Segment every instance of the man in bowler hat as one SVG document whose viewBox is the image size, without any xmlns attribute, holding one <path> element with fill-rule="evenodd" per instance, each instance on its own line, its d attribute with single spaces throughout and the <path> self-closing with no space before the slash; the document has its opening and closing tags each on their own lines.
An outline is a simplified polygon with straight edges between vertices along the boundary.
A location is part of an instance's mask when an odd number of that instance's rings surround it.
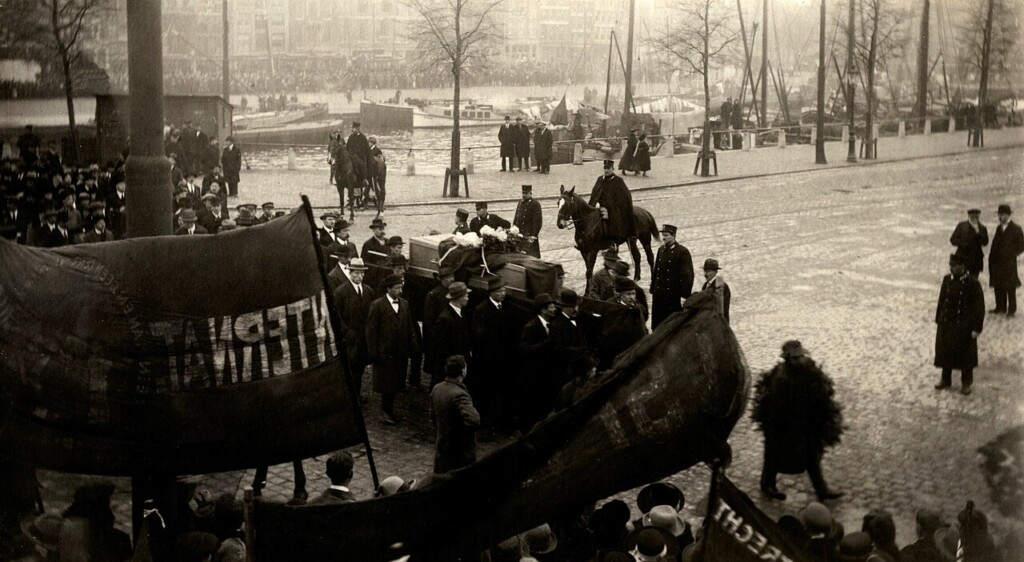
<svg viewBox="0 0 1024 562">
<path fill-rule="evenodd" d="M 994 288 L 995 298 L 995 308 L 989 312 L 996 313 L 1006 313 L 1007 317 L 1014 317 L 1017 309 L 1016 291 L 1021 285 L 1017 267 L 1017 259 L 1024 251 L 1024 232 L 1021 227 L 1011 220 L 1012 210 L 1008 204 L 1001 204 L 998 208 L 999 225 L 996 227 L 989 258 L 989 269 L 990 285 Z"/>
<path fill-rule="evenodd" d="M 401 297 L 404 281 L 402 275 L 392 274 L 384 280 L 385 294 L 371 304 L 367 320 L 366 335 L 369 362 L 373 365 L 374 390 L 382 395 L 382 420 L 385 425 L 396 425 L 399 421 L 394 409 L 395 397 L 404 386 L 410 357 L 419 351 L 419 341 L 409 302 Z"/>
<path fill-rule="evenodd" d="M 951 254 L 949 260 L 950 274 L 943 278 L 935 316 L 937 327 L 934 366 L 942 368 L 940 381 L 935 387 L 938 391 L 951 387 L 952 369 L 961 369 L 961 394 L 970 395 L 973 382 L 973 370 L 978 364 L 977 339 L 983 329 L 985 310 L 983 291 L 979 282 L 968 274 L 963 258 L 956 254 Z"/>
<path fill-rule="evenodd" d="M 706 280 L 700 291 L 711 291 L 717 304 L 717 310 L 723 317 L 727 324 L 729 321 L 729 310 L 731 298 L 731 292 L 729 287 L 720 274 L 720 268 L 718 260 L 713 258 L 707 258 L 703 265 L 704 275 Z"/>
</svg>

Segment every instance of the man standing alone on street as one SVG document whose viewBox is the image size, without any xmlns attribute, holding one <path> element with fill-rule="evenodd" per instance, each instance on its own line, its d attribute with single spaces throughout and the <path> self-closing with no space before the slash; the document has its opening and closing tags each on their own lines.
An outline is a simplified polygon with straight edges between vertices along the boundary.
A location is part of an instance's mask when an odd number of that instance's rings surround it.
<svg viewBox="0 0 1024 562">
<path fill-rule="evenodd" d="M 525 236 L 534 237 L 527 249 L 527 254 L 540 259 L 539 241 L 538 237 L 542 224 L 542 213 L 540 204 L 532 198 L 532 185 L 522 185 L 522 199 L 517 205 L 513 221 L 513 225 L 519 228 L 521 234 Z"/>
<path fill-rule="evenodd" d="M 989 312 L 998 313 L 1006 313 L 1008 318 L 1014 317 L 1017 309 L 1016 296 L 1016 289 L 1022 285 L 1017 268 L 1017 259 L 1024 251 L 1024 230 L 1010 219 L 1012 211 L 1009 205 L 1001 204 L 998 208 L 999 225 L 996 229 L 992 242 L 991 252 L 989 257 L 990 285 L 994 288 L 995 296 L 995 308 Z"/>
<path fill-rule="evenodd" d="M 982 248 L 990 242 L 986 227 L 980 223 L 980 209 L 969 209 L 968 214 L 968 220 L 958 223 L 950 239 L 950 243 L 957 248 L 956 254 L 963 258 L 968 273 L 976 279 L 984 267 L 984 254 Z"/>
<path fill-rule="evenodd" d="M 677 227 L 669 224 L 663 224 L 661 231 L 663 245 L 659 247 L 652 275 L 651 292 L 653 301 L 651 315 L 652 331 L 672 313 L 683 310 L 682 302 L 691 295 L 694 277 L 692 258 L 689 250 L 676 241 Z"/>
<path fill-rule="evenodd" d="M 506 114 L 504 123 L 499 130 L 498 137 L 500 145 L 501 167 L 501 172 L 510 171 L 514 171 L 515 165 L 515 137 L 517 129 L 514 129 L 510 121 L 510 117 Z M 506 160 L 508 163 L 508 168 L 506 168 Z"/>
<path fill-rule="evenodd" d="M 973 368 L 978 365 L 977 339 L 983 328 L 985 309 L 983 291 L 979 282 L 968 274 L 962 257 L 951 253 L 949 262 L 950 274 L 943 278 L 935 318 L 937 325 L 934 365 L 942 369 L 940 382 L 934 387 L 939 391 L 950 387 L 953 368 L 961 370 L 961 394 L 970 395 L 973 381 Z"/>
<path fill-rule="evenodd" d="M 446 473 L 476 463 L 476 442 L 475 433 L 480 424 L 480 416 L 464 383 L 466 372 L 466 361 L 462 355 L 455 355 L 447 359 L 445 366 L 445 380 L 437 385 L 431 392 L 431 403 L 436 425 L 436 439 L 434 465 L 434 474 Z"/>
</svg>

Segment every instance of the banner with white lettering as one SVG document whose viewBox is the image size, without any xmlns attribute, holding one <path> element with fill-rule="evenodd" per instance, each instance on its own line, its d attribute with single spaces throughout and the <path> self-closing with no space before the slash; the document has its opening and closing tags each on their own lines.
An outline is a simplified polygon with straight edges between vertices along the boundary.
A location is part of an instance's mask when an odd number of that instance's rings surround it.
<svg viewBox="0 0 1024 562">
<path fill-rule="evenodd" d="M 703 562 L 813 562 L 810 556 L 795 546 L 771 518 L 757 508 L 750 498 L 723 475 L 717 485 L 717 500 L 714 506 L 710 506 L 703 541 Z"/>
<path fill-rule="evenodd" d="M 0 385 L 3 394 L 0 449 L 42 467 L 71 472 L 124 475 L 150 471 L 183 474 L 235 470 L 305 458 L 362 442 L 360 415 L 341 368 L 307 215 L 301 210 L 263 225 L 210 236 L 163 236 L 45 250 L 0 241 Z"/>
</svg>

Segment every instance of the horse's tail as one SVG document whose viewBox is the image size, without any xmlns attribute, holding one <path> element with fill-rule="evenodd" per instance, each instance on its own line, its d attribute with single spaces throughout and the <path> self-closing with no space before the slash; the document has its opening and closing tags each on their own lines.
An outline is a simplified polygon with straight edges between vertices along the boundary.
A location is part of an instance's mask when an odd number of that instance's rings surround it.
<svg viewBox="0 0 1024 562">
<path fill-rule="evenodd" d="M 637 234 L 639 239 L 643 239 L 647 236 L 652 236 L 656 238 L 659 230 L 656 220 L 650 212 L 641 207 L 634 206 L 634 211 L 636 218 Z"/>
</svg>

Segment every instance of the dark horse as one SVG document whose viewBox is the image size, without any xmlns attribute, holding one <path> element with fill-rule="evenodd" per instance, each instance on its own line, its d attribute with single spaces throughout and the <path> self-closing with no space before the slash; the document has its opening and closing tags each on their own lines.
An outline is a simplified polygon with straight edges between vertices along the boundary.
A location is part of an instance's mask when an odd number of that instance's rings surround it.
<svg viewBox="0 0 1024 562">
<path fill-rule="evenodd" d="M 332 142 L 330 149 L 332 176 L 338 191 L 340 203 L 340 207 L 343 211 L 345 207 L 345 190 L 349 192 L 350 210 L 350 220 L 354 218 L 354 209 L 355 205 L 351 205 L 355 198 L 360 183 L 356 174 L 354 163 L 343 142 Z"/>
<path fill-rule="evenodd" d="M 557 227 L 561 229 L 571 225 L 575 227 L 575 243 L 586 264 L 587 291 L 598 253 L 614 245 L 612 241 L 605 236 L 603 223 L 598 209 L 592 207 L 581 197 L 575 193 L 575 186 L 568 190 L 560 186 Z M 653 271 L 654 263 L 654 255 L 651 248 L 652 237 L 657 235 L 658 229 L 655 219 L 649 211 L 635 205 L 633 209 L 638 235 L 629 238 L 627 242 L 634 265 L 634 280 L 640 280 L 641 256 L 636 244 L 638 238 L 644 249 L 649 267 Z"/>
</svg>

